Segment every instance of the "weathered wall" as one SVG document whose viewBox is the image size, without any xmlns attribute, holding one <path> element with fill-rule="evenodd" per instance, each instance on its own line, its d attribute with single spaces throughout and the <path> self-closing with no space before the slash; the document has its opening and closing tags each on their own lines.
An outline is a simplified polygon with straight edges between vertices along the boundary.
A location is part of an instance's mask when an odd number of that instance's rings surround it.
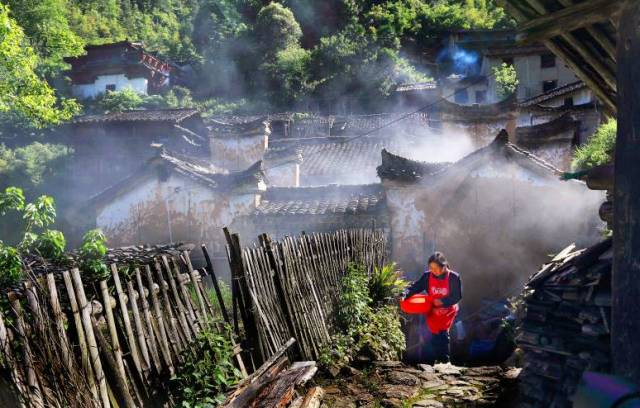
<svg viewBox="0 0 640 408">
<path fill-rule="evenodd" d="M 523 146 L 530 152 L 561 170 L 566 171 L 570 170 L 574 147 L 571 142 L 571 139 L 574 134 L 573 130 L 561 134 L 565 141 L 549 142 L 541 146 Z"/>
<path fill-rule="evenodd" d="M 300 166 L 297 162 L 293 163 L 276 163 L 268 163 L 265 169 L 265 175 L 268 185 L 272 187 L 300 187 Z"/>
<path fill-rule="evenodd" d="M 206 188 L 190 179 L 172 174 L 165 182 L 154 176 L 137 184 L 135 188 L 119 196 L 97 211 L 96 226 L 102 228 L 109 239 L 109 246 L 119 246 L 146 243 L 186 242 L 197 243 L 205 243 L 214 256 L 222 259 L 218 263 L 224 266 L 224 249 L 225 241 L 222 228 L 229 225 L 238 214 L 248 212 L 255 207 L 255 194 L 245 194 L 235 195 Z"/>
<path fill-rule="evenodd" d="M 498 299 L 515 293 L 540 264 L 548 260 L 548 254 L 556 252 L 579 237 L 588 244 L 598 239 L 598 209 L 603 195 L 588 190 L 581 184 L 542 179 L 521 168 L 497 164 L 457 179 L 453 176 L 438 184 L 426 181 L 421 184 L 399 184 L 388 181 L 384 182 L 389 210 L 392 241 L 392 259 L 398 262 L 411 278 L 417 278 L 424 269 L 427 258 L 435 250 L 444 251 L 454 269 L 462 274 L 465 294 L 462 306 L 468 311 L 478 307 L 482 298 Z"/>
<path fill-rule="evenodd" d="M 214 165 L 230 170 L 237 171 L 245 169 L 260 160 L 261 160 L 268 146 L 268 137 L 263 135 L 249 137 L 245 136 L 231 137 L 210 137 L 210 144 L 211 158 Z"/>
</svg>

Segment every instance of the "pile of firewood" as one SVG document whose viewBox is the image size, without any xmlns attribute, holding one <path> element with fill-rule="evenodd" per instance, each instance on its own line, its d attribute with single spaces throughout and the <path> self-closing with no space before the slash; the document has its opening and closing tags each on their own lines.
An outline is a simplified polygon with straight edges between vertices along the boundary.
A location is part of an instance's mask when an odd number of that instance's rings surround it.
<svg viewBox="0 0 640 408">
<path fill-rule="evenodd" d="M 318 407 L 323 393 L 321 387 L 314 387 L 302 395 L 298 395 L 298 391 L 314 376 L 317 371 L 316 363 L 312 361 L 295 362 L 289 365 L 289 359 L 286 354 L 289 349 L 296 341 L 292 338 L 259 368 L 239 384 L 234 391 L 229 394 L 223 406 L 225 408 L 282 408 L 286 407 L 307 408 Z"/>
<path fill-rule="evenodd" d="M 566 248 L 532 277 L 527 285 L 518 328 L 517 343 L 524 353 L 524 367 L 520 377 L 521 395 L 527 407 L 572 407 L 571 399 L 584 371 L 607 371 L 610 363 L 611 272 L 613 250 L 610 239 L 586 249 L 575 251 L 574 245 Z"/>
</svg>

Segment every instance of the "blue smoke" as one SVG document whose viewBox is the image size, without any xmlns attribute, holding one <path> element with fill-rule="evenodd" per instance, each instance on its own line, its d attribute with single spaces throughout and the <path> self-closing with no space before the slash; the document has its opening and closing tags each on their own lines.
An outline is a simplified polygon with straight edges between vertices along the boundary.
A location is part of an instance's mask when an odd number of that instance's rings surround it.
<svg viewBox="0 0 640 408">
<path fill-rule="evenodd" d="M 459 47 L 455 47 L 454 49 L 444 48 L 439 54 L 437 58 L 437 63 L 451 63 L 452 73 L 466 75 L 474 75 L 480 73 L 480 56 L 478 52 L 465 50 Z"/>
</svg>

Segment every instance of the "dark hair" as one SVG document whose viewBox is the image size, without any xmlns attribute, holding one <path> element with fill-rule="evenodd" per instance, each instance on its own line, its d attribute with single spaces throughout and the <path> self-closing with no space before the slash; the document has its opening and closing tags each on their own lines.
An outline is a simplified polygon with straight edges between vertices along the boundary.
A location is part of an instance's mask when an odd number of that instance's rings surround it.
<svg viewBox="0 0 640 408">
<path fill-rule="evenodd" d="M 442 253 L 438 251 L 431 255 L 428 260 L 428 264 L 433 263 L 431 262 L 435 263 L 441 267 L 447 267 L 449 266 L 448 262 L 443 253 Z"/>
</svg>

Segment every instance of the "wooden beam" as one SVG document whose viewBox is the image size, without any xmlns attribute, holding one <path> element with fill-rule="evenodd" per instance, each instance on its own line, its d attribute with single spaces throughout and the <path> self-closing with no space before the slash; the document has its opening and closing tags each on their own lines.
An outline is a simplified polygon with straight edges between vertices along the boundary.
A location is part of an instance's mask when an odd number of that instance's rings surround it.
<svg viewBox="0 0 640 408">
<path fill-rule="evenodd" d="M 589 49 L 573 34 L 568 31 L 566 31 L 559 36 L 565 41 L 590 65 L 591 65 L 609 87 L 616 92 L 617 88 L 615 73 L 602 62 L 602 56 L 596 55 Z M 547 10 L 544 4 L 539 0 L 528 0 L 528 3 L 534 8 L 536 12 L 543 16 L 547 14 Z"/>
<path fill-rule="evenodd" d="M 594 80 L 592 74 L 584 69 L 585 68 L 574 62 L 570 54 L 553 40 L 547 40 L 542 42 L 547 48 L 564 62 L 580 79 L 584 81 L 605 106 L 608 111 L 612 114 L 616 113 L 616 101 L 611 97 L 609 92 L 600 84 Z M 515 5 L 514 0 L 498 0 L 498 4 L 502 6 L 511 15 L 520 23 L 527 21 L 530 16 Z M 526 8 L 531 9 L 527 3 Z M 533 13 L 532 9 L 529 13 Z"/>
<path fill-rule="evenodd" d="M 546 13 L 522 24 L 519 29 L 517 37 L 518 41 L 540 41 L 548 39 L 606 20 L 620 8 L 623 0 L 590 0 L 567 7 L 555 12 Z"/>
<path fill-rule="evenodd" d="M 638 279 L 640 275 L 640 227 L 640 175 L 640 117 L 640 70 L 636 67 L 640 57 L 640 4 L 637 0 L 629 0 L 622 13 L 619 28 L 618 53 L 618 80 L 619 86 L 618 103 L 619 107 L 615 162 L 614 220 L 613 224 L 614 239 L 614 259 L 612 283 L 612 308 L 611 347 L 614 373 L 630 380 L 634 383 L 640 383 L 640 320 L 637 315 L 640 308 L 640 285 Z"/>
<path fill-rule="evenodd" d="M 596 26 L 589 26 L 585 28 L 587 31 L 602 48 L 606 52 L 607 56 L 615 62 L 617 59 L 617 53 L 615 44 L 602 29 Z M 563 7 L 568 7 L 574 4 L 574 0 L 557 0 Z"/>
</svg>

